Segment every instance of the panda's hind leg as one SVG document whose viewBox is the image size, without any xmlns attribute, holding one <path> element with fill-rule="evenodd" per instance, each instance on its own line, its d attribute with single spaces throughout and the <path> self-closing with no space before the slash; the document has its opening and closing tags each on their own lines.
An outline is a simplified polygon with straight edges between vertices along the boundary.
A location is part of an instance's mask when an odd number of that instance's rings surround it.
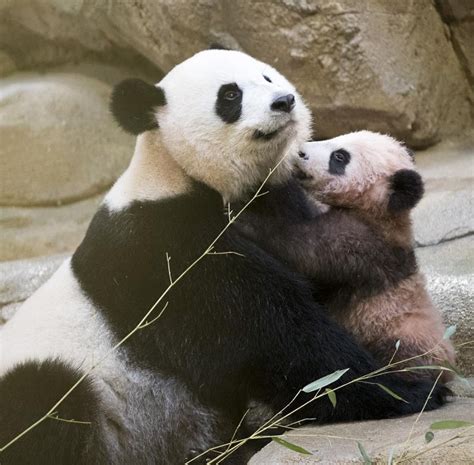
<svg viewBox="0 0 474 465">
<path fill-rule="evenodd" d="M 47 418 L 0 453 L 0 462 L 11 465 L 46 465 L 86 464 L 99 463 L 97 459 L 101 452 L 98 442 L 98 432 L 96 418 L 99 408 L 98 399 L 89 380 L 85 379 L 58 407 L 55 415 L 56 419 Z M 4 447 L 19 434 L 46 414 L 51 408 L 70 388 L 80 378 L 81 374 L 60 361 L 50 360 L 42 362 L 31 361 L 18 365 L 0 379 L 0 447 Z M 95 459 L 90 456 L 92 452 Z"/>
</svg>

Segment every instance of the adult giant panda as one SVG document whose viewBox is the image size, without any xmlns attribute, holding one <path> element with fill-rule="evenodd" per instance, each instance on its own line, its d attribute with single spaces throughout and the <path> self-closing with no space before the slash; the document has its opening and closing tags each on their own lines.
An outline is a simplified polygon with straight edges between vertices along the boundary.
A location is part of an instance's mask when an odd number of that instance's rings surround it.
<svg viewBox="0 0 474 465">
<path fill-rule="evenodd" d="M 354 343 L 350 336 L 327 318 L 323 309 L 313 301 L 308 283 L 230 226 L 208 254 L 173 287 L 164 300 L 170 302 L 160 318 L 137 332 L 115 351 L 111 348 L 137 324 L 160 295 L 176 277 L 200 255 L 227 224 L 224 203 L 246 200 L 286 152 L 295 152 L 309 134 L 310 114 L 293 86 L 272 67 L 236 51 L 212 50 L 197 54 L 174 68 L 156 87 L 134 79 L 119 84 L 112 97 L 112 111 L 123 128 L 139 136 L 131 164 L 106 197 L 75 254 L 23 306 L 0 332 L 0 442 L 3 447 L 48 411 L 82 374 L 102 361 L 57 408 L 54 414 L 3 450 L 1 464 L 178 464 L 217 444 L 228 441 L 248 405 L 253 399 L 279 411 L 305 384 L 339 369 L 350 368 L 341 383 L 377 369 L 371 357 Z M 405 399 L 405 403 L 368 384 L 355 383 L 339 391 L 335 409 L 328 401 L 314 402 L 299 410 L 295 419 L 314 418 L 320 422 L 386 417 L 419 411 L 431 388 L 430 383 L 401 381 L 387 374 L 382 382 Z M 286 185 L 290 163 L 282 162 L 272 178 L 272 191 L 299 201 L 298 192 Z M 428 410 L 444 403 L 444 388 L 437 386 L 426 406 Z M 242 448 L 225 463 L 245 464 L 249 451 Z M 271 207 L 272 193 L 260 199 Z M 309 399 L 301 394 L 294 405 Z"/>
</svg>

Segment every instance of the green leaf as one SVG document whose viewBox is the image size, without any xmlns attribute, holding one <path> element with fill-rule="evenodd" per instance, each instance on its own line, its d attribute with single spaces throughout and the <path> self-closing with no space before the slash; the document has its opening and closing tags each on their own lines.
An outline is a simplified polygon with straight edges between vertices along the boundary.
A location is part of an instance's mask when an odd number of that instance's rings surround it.
<svg viewBox="0 0 474 465">
<path fill-rule="evenodd" d="M 409 371 L 416 370 L 436 370 L 453 371 L 451 368 L 440 365 L 429 365 L 427 366 L 418 366 L 408 367 L 403 370 Z"/>
<path fill-rule="evenodd" d="M 377 385 L 378 386 L 390 395 L 396 399 L 402 401 L 406 403 L 408 403 L 407 401 L 382 384 L 378 383 L 376 383 Z"/>
<path fill-rule="evenodd" d="M 468 386 L 470 386 L 470 382 L 466 379 L 465 375 L 461 372 L 459 368 L 450 363 L 450 362 L 446 360 L 442 362 L 441 361 L 440 366 L 441 366 L 456 374 L 457 377 L 464 383 Z"/>
<path fill-rule="evenodd" d="M 451 325 L 453 326 L 449 326 L 445 331 L 443 337 L 444 340 L 450 339 L 452 335 L 456 332 L 457 326 L 458 325 Z"/>
<path fill-rule="evenodd" d="M 434 433 L 431 431 L 427 431 L 425 434 L 425 439 L 426 443 L 430 443 L 434 438 Z"/>
<path fill-rule="evenodd" d="M 332 390 L 328 388 L 326 388 L 325 391 L 326 392 L 333 407 L 334 409 L 336 406 L 337 402 L 336 393 Z"/>
<path fill-rule="evenodd" d="M 302 390 L 307 393 L 312 392 L 325 387 L 330 384 L 336 381 L 344 375 L 349 369 L 349 368 L 342 370 L 338 370 L 317 380 L 306 385 Z"/>
<path fill-rule="evenodd" d="M 364 461 L 363 462 L 364 465 L 370 465 L 372 464 L 372 460 L 371 460 L 362 444 L 359 442 L 357 442 L 358 447 L 362 457 Z"/>
<path fill-rule="evenodd" d="M 282 446 L 295 452 L 306 455 L 313 455 L 312 453 L 302 447 L 289 442 L 281 438 L 277 437 L 273 437 L 272 440 Z"/>
<path fill-rule="evenodd" d="M 431 424 L 430 429 L 437 430 L 453 429 L 471 426 L 474 426 L 474 423 L 465 421 L 455 420 L 444 420 L 442 421 L 438 421 Z"/>
</svg>

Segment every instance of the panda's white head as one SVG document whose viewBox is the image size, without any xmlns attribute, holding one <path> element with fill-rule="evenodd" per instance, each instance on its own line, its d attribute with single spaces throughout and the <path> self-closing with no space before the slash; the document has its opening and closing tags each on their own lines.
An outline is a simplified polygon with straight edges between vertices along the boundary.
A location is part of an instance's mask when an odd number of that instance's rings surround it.
<svg viewBox="0 0 474 465">
<path fill-rule="evenodd" d="M 313 198 L 332 206 L 363 210 L 375 214 L 398 214 L 414 207 L 423 195 L 423 183 L 419 174 L 415 171 L 412 154 L 405 146 L 389 136 L 368 131 L 358 131 L 323 141 L 305 143 L 296 161 L 297 174 L 306 190 Z"/>
<path fill-rule="evenodd" d="M 117 86 L 112 97 L 111 108 L 116 119 L 125 130 L 137 135 L 153 129 L 167 151 L 188 176 L 204 183 L 220 192 L 226 200 L 234 200 L 260 184 L 268 173 L 285 154 L 297 153 L 298 147 L 310 136 L 310 113 L 292 84 L 274 68 L 241 52 L 225 50 L 206 50 L 195 55 L 173 68 L 159 83 L 154 86 L 137 79 L 127 80 Z M 280 179 L 289 176 L 291 164 L 289 157 L 280 166 L 274 178 Z"/>
</svg>

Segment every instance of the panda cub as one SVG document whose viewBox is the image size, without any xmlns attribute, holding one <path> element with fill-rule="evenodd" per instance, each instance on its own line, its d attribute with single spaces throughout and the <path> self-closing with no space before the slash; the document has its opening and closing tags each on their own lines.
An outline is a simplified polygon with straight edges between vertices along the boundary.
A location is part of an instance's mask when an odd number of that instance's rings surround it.
<svg viewBox="0 0 474 465">
<path fill-rule="evenodd" d="M 319 299 L 323 298 L 333 317 L 350 332 L 382 363 L 388 363 L 394 353 L 396 341 L 401 340 L 394 360 L 405 360 L 433 349 L 429 354 L 412 361 L 412 365 L 436 364 L 445 360 L 454 363 L 454 348 L 448 340 L 443 340 L 444 327 L 441 316 L 432 303 L 426 289 L 424 276 L 419 272 L 413 246 L 413 234 L 409 211 L 420 201 L 424 191 L 422 179 L 415 170 L 412 158 L 405 147 L 389 136 L 362 130 L 325 141 L 306 143 L 296 163 L 297 176 L 310 198 L 325 212 L 308 221 L 291 224 L 282 217 L 278 223 L 254 219 L 244 228 L 274 253 L 294 268 L 312 278 Z M 416 373 L 421 376 L 437 376 L 437 371 L 425 370 Z M 449 379 L 448 371 L 444 371 L 444 378 Z"/>
</svg>

